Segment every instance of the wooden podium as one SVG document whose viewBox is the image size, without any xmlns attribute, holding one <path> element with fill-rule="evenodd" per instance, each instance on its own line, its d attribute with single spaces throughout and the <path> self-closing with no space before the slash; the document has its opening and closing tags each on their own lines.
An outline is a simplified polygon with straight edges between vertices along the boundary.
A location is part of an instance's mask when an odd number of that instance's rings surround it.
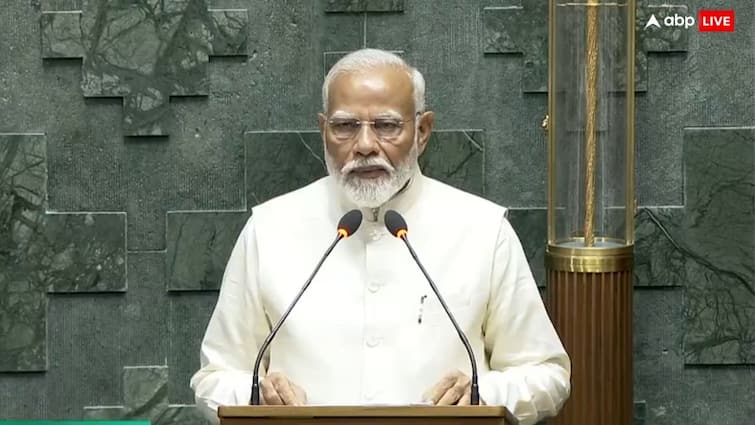
<svg viewBox="0 0 755 425">
<path fill-rule="evenodd" d="M 461 424 L 486 425 L 516 425 L 517 421 L 505 407 L 497 406 L 303 406 L 299 407 L 285 406 L 221 406 L 218 411 L 220 425 L 328 425 L 333 424 L 348 425 L 428 425 Z"/>
</svg>

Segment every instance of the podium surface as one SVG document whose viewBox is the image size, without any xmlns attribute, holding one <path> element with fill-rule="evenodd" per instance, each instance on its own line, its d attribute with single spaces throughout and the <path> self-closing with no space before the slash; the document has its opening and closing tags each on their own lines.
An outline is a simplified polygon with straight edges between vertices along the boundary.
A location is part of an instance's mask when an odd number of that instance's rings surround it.
<svg viewBox="0 0 755 425">
<path fill-rule="evenodd" d="M 499 406 L 221 406 L 218 411 L 221 425 L 323 425 L 334 424 L 343 425 L 347 424 L 360 425 L 433 425 L 456 424 L 491 425 L 516 425 L 516 420 L 505 407 Z"/>
</svg>

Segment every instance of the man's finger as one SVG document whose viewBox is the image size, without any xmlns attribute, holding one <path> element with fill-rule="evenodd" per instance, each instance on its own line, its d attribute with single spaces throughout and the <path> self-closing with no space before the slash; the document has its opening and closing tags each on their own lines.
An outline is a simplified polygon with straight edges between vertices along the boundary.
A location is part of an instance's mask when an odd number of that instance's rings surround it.
<svg viewBox="0 0 755 425">
<path fill-rule="evenodd" d="M 266 405 L 282 405 L 283 403 L 276 390 L 272 382 L 266 379 L 261 382 L 260 387 L 262 398 L 263 403 Z"/>
<path fill-rule="evenodd" d="M 471 386 L 469 386 L 457 403 L 457 405 L 470 405 L 471 403 Z"/>
<path fill-rule="evenodd" d="M 438 401 L 435 405 L 455 405 L 461 398 L 466 390 L 466 386 L 462 383 L 458 383 L 447 390 L 443 396 Z"/>
<path fill-rule="evenodd" d="M 459 382 L 463 383 L 464 386 L 470 386 L 471 389 L 471 378 L 465 374 L 459 372 Z"/>
<path fill-rule="evenodd" d="M 283 382 L 287 380 L 288 379 L 279 372 L 271 372 L 265 379 L 265 381 L 269 381 L 272 385 L 275 388 Z"/>
<path fill-rule="evenodd" d="M 283 404 L 288 405 L 299 405 L 298 401 L 290 382 L 288 379 L 283 379 L 273 383 L 275 384 L 275 388 L 282 401 Z"/>
<path fill-rule="evenodd" d="M 425 401 L 431 402 L 433 404 L 437 404 L 449 388 L 453 387 L 456 380 L 456 377 L 452 375 L 447 375 L 427 391 L 425 393 L 423 397 Z"/>
</svg>

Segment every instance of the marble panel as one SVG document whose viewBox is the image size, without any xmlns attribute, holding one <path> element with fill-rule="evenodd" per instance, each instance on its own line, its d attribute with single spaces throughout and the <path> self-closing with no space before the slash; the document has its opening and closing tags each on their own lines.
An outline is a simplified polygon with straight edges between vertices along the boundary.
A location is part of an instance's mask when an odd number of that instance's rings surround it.
<svg viewBox="0 0 755 425">
<path fill-rule="evenodd" d="M 154 425 L 171 425 L 175 424 L 204 425 L 208 423 L 193 405 L 173 405 L 168 403 L 168 366 L 128 366 L 123 369 L 123 380 L 124 404 L 116 406 L 84 406 L 84 420 L 124 420 L 147 419 Z"/>
<path fill-rule="evenodd" d="M 685 210 L 681 207 L 659 208 L 640 208 L 635 216 L 634 281 L 634 286 L 683 286 L 688 272 L 687 265 L 688 256 L 682 245 L 680 224 Z"/>
<path fill-rule="evenodd" d="M 299 188 L 327 175 L 323 154 L 323 143 L 319 132 L 306 131 L 304 132 L 249 132 L 245 133 L 246 149 L 246 176 L 247 204 L 250 208 L 272 198 Z"/>
<path fill-rule="evenodd" d="M 685 360 L 687 364 L 755 364 L 755 255 L 755 127 L 743 128 L 690 128 L 685 131 L 684 155 L 686 190 L 685 216 L 682 221 L 685 245 L 691 268 L 685 282 Z"/>
<path fill-rule="evenodd" d="M 240 233 L 249 216 L 247 212 L 170 212 L 167 219 L 167 252 L 166 259 L 167 289 L 171 291 L 184 290 L 215 290 L 219 289 L 228 259 Z"/>
<path fill-rule="evenodd" d="M 175 124 L 169 106 L 170 96 L 205 96 L 209 94 L 207 64 L 211 56 L 246 56 L 248 25 L 247 11 L 239 9 L 209 9 L 205 0 L 179 0 L 173 1 L 149 0 L 141 2 L 103 2 L 95 0 L 82 0 L 81 10 L 67 11 L 43 11 L 40 18 L 40 31 L 42 35 L 42 57 L 47 59 L 60 58 L 83 58 L 81 87 L 84 97 L 123 97 L 123 132 L 128 136 L 164 136 Z"/>
<path fill-rule="evenodd" d="M 78 213 L 72 214 L 49 213 L 47 207 L 47 156 L 45 137 L 40 134 L 0 134 L 0 295 L 0 350 L 0 371 L 38 371 L 47 369 L 47 292 L 124 292 L 126 285 L 125 216 L 121 214 Z"/>
<path fill-rule="evenodd" d="M 508 218 L 521 243 L 537 285 L 543 289 L 546 285 L 545 254 L 547 243 L 547 209 L 510 209 L 508 213 Z"/>
<path fill-rule="evenodd" d="M 547 88 L 547 54 L 548 32 L 547 26 L 548 12 L 548 2 L 543 0 L 522 1 L 520 5 L 514 5 L 483 8 L 482 15 L 484 38 L 484 54 L 502 54 L 519 53 L 523 54 L 522 92 L 545 92 Z"/>
<path fill-rule="evenodd" d="M 484 196 L 485 192 L 484 175 L 484 132 L 480 130 L 442 130 L 432 132 L 424 153 L 419 158 L 420 168 L 425 175 L 436 179 L 457 188 L 479 196 Z"/>
<path fill-rule="evenodd" d="M 403 12 L 405 0 L 322 0 L 325 6 L 326 13 L 349 13 L 372 12 Z"/>
</svg>

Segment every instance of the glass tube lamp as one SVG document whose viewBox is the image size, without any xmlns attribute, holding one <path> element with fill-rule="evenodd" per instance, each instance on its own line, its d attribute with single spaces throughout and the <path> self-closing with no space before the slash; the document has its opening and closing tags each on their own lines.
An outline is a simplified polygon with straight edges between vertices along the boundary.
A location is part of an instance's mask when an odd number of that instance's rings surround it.
<svg viewBox="0 0 755 425">
<path fill-rule="evenodd" d="M 572 394 L 555 423 L 568 424 L 630 424 L 632 419 L 632 294 L 635 196 L 634 191 L 634 164 L 635 0 L 549 0 L 548 156 L 548 238 L 546 252 L 549 312 L 572 361 Z"/>
</svg>

